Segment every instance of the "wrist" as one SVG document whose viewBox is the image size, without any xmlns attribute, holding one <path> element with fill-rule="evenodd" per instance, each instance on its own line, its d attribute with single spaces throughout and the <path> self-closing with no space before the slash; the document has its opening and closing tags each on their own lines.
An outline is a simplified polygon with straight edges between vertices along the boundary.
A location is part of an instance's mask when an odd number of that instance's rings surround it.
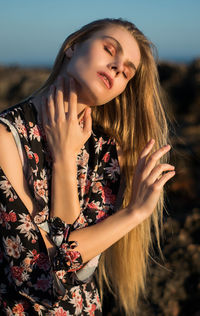
<svg viewBox="0 0 200 316">
<path fill-rule="evenodd" d="M 76 154 L 67 154 L 67 155 L 60 157 L 59 156 L 54 159 L 53 162 L 53 166 L 57 167 L 55 168 L 64 167 L 74 167 L 76 164 L 77 158 Z"/>
<path fill-rule="evenodd" d="M 127 206 L 129 207 L 126 208 L 127 216 L 129 216 L 131 222 L 134 223 L 134 227 L 138 225 L 142 222 L 142 218 L 140 210 L 133 206 L 131 207 Z"/>
</svg>

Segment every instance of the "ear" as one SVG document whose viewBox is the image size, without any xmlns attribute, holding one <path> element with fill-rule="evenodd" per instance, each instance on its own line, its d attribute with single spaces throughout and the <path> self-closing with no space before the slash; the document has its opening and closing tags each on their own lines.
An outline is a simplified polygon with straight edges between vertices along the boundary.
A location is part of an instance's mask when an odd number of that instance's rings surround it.
<svg viewBox="0 0 200 316">
<path fill-rule="evenodd" d="M 74 47 L 72 46 L 73 47 L 69 47 L 65 52 L 65 54 L 67 58 L 71 58 L 73 56 L 74 52 Z"/>
</svg>

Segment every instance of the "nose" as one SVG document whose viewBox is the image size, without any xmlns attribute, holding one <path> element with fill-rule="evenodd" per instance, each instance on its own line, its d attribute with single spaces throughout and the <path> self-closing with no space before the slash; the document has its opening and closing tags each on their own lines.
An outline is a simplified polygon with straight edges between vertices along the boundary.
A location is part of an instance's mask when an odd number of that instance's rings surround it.
<svg viewBox="0 0 200 316">
<path fill-rule="evenodd" d="M 110 64 L 110 70 L 114 71 L 116 75 L 116 76 L 123 72 L 124 70 L 124 66 L 122 61 L 118 60 L 113 62 Z"/>
</svg>

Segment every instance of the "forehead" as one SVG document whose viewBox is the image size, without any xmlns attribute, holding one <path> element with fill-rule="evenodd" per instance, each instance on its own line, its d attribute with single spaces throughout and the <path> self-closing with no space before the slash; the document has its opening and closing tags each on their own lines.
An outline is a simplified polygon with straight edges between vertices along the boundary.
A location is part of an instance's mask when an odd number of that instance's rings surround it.
<svg viewBox="0 0 200 316">
<path fill-rule="evenodd" d="M 92 34 L 93 35 L 89 38 L 92 40 L 99 39 L 106 39 L 106 37 L 108 37 L 108 41 L 111 37 L 113 38 L 119 42 L 122 47 L 124 56 L 129 60 L 133 62 L 136 66 L 137 67 L 139 65 L 140 61 L 140 51 L 139 46 L 137 42 L 131 33 L 123 27 L 122 26 L 112 25 L 114 26 L 109 26 Z"/>
</svg>

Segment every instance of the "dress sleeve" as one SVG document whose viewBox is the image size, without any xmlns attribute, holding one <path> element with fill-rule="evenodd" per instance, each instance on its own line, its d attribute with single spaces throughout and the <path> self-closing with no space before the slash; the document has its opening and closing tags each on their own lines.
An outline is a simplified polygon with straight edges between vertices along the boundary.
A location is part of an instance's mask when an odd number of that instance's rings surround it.
<svg viewBox="0 0 200 316">
<path fill-rule="evenodd" d="M 79 244 L 75 241 L 70 241 L 68 240 L 72 225 L 67 224 L 58 217 L 51 217 L 49 220 L 43 223 L 39 226 L 47 232 L 50 239 L 56 246 L 56 253 L 52 261 L 54 271 L 58 271 L 63 269 L 67 272 L 73 272 L 80 269 L 83 266 L 82 259 L 80 252 L 74 250 Z"/>
</svg>

